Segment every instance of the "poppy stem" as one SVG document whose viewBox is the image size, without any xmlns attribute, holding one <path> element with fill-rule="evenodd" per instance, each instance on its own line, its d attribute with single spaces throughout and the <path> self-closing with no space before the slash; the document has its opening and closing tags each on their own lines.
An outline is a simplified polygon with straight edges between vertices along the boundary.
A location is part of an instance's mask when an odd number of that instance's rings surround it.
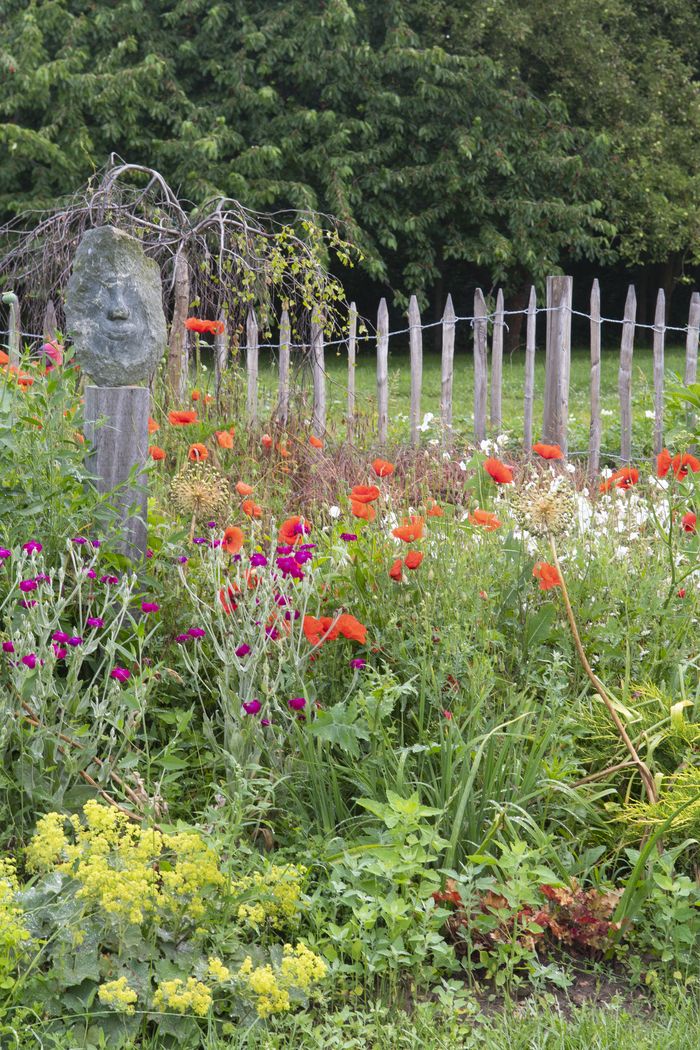
<svg viewBox="0 0 700 1050">
<path fill-rule="evenodd" d="M 604 703 L 621 738 L 640 774 L 645 791 L 650 802 L 655 803 L 659 801 L 653 777 L 648 767 L 638 754 L 613 703 L 601 681 L 592 670 L 583 646 L 558 556 L 554 536 L 550 534 L 549 539 L 554 562 L 561 582 L 561 589 L 568 621 L 580 663 L 594 688 Z"/>
</svg>

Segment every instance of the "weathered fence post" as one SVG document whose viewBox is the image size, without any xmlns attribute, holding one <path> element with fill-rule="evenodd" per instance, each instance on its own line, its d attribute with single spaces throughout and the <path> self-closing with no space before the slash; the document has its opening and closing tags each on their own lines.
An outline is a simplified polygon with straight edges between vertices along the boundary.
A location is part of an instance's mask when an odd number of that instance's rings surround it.
<svg viewBox="0 0 700 1050">
<path fill-rule="evenodd" d="M 246 358 L 247 380 L 247 415 L 249 424 L 254 427 L 257 423 L 258 377 L 258 360 L 259 356 L 258 345 L 258 325 L 255 311 L 252 306 L 248 312 L 246 323 Z"/>
<path fill-rule="evenodd" d="M 601 373 L 601 323 L 600 290 L 597 277 L 593 282 L 590 300 L 590 420 L 588 466 L 589 476 L 593 477 L 598 474 L 600 462 L 601 438 L 601 412 L 600 395 Z"/>
<path fill-rule="evenodd" d="M 695 383 L 697 379 L 698 349 L 700 326 L 700 292 L 693 292 L 691 296 L 686 343 L 686 348 L 684 384 L 688 386 Z"/>
<path fill-rule="evenodd" d="M 286 307 L 282 312 L 279 329 L 280 335 L 278 393 L 277 422 L 282 426 L 286 427 L 289 415 L 290 381 L 290 355 L 291 329 L 289 315 Z"/>
<path fill-rule="evenodd" d="M 408 318 L 409 326 L 411 389 L 410 414 L 410 438 L 412 446 L 417 446 L 419 439 L 418 429 L 420 422 L 423 358 L 421 319 L 418 303 L 416 296 L 412 295 L 409 302 Z"/>
<path fill-rule="evenodd" d="M 664 383 L 664 355 L 665 333 L 665 294 L 663 289 L 659 289 L 657 299 L 655 315 L 653 340 L 654 382 L 654 454 L 659 455 L 663 447 L 663 415 Z"/>
<path fill-rule="evenodd" d="M 487 316 L 486 305 L 482 290 L 477 287 L 474 298 L 474 411 L 474 432 L 476 441 L 485 440 L 486 430 L 488 382 L 487 341 Z"/>
<path fill-rule="evenodd" d="M 536 290 L 533 285 L 531 289 L 527 311 L 526 348 L 524 387 L 524 452 L 529 455 L 532 449 L 535 363 L 536 345 L 536 315 L 537 303 Z"/>
<path fill-rule="evenodd" d="M 573 279 L 569 276 L 547 277 L 547 338 L 545 368 L 545 391 L 542 436 L 543 441 L 559 445 L 566 454 L 568 439 L 568 408 L 571 338 L 571 312 Z"/>
<path fill-rule="evenodd" d="M 48 299 L 44 312 L 42 329 L 45 343 L 50 343 L 56 340 L 58 326 L 55 305 L 53 300 Z"/>
<path fill-rule="evenodd" d="M 620 404 L 621 458 L 623 462 L 627 463 L 631 462 L 632 419 L 632 389 L 631 382 L 636 313 L 636 294 L 634 286 L 630 284 L 625 304 L 621 342 L 618 388 Z"/>
<path fill-rule="evenodd" d="M 349 317 L 348 342 L 348 370 L 347 393 L 347 411 L 346 428 L 348 440 L 352 441 L 354 437 L 355 413 L 356 355 L 357 309 L 354 301 L 350 304 Z"/>
<path fill-rule="evenodd" d="M 311 323 L 311 347 L 313 378 L 313 410 L 312 429 L 315 436 L 320 438 L 325 434 L 326 424 L 326 382 L 324 348 L 323 325 L 320 319 Z"/>
<path fill-rule="evenodd" d="M 500 433 L 502 425 L 502 371 L 504 331 L 504 302 L 503 291 L 499 289 L 497 295 L 496 308 L 492 338 L 491 371 L 491 395 L 490 418 L 491 427 L 496 433 Z"/>
<path fill-rule="evenodd" d="M 442 321 L 441 414 L 441 422 L 443 430 L 443 440 L 450 445 L 452 435 L 453 399 L 454 351 L 456 318 L 451 295 L 448 294 Z"/>
<path fill-rule="evenodd" d="M 12 292 L 7 292 L 2 295 L 2 302 L 8 306 L 8 353 L 10 365 L 18 366 L 20 359 L 20 314 L 19 301 L 16 294 Z"/>
<path fill-rule="evenodd" d="M 377 376 L 378 430 L 378 440 L 381 445 L 386 444 L 388 435 L 388 359 L 389 325 L 388 310 L 386 299 L 382 298 L 379 305 L 377 324 L 377 358 L 376 362 Z"/>
<path fill-rule="evenodd" d="M 226 319 L 226 315 L 221 311 L 218 319 L 223 328 L 215 334 L 214 341 L 215 381 L 215 394 L 218 407 L 220 401 L 221 387 L 224 373 L 228 365 L 228 335 Z"/>
<path fill-rule="evenodd" d="M 181 400 L 186 392 L 188 373 L 188 351 L 187 346 L 188 332 L 184 325 L 188 315 L 190 295 L 190 283 L 189 268 L 185 257 L 180 254 L 176 257 L 174 277 L 174 302 L 172 320 L 170 329 L 168 359 L 167 363 L 168 391 L 170 400 Z"/>
</svg>

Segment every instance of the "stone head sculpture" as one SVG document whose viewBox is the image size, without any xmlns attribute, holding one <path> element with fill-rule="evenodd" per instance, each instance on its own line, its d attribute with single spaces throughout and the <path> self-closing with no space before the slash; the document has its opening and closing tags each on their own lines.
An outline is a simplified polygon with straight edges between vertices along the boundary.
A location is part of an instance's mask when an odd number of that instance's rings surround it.
<svg viewBox="0 0 700 1050">
<path fill-rule="evenodd" d="M 166 324 L 162 306 L 161 276 L 157 262 L 146 257 L 140 244 L 135 238 L 109 225 L 88 230 L 83 236 L 75 255 L 72 274 L 67 285 L 65 308 L 67 333 L 73 340 L 77 362 L 97 386 L 125 386 L 146 384 L 151 377 L 164 351 L 166 343 Z"/>
</svg>

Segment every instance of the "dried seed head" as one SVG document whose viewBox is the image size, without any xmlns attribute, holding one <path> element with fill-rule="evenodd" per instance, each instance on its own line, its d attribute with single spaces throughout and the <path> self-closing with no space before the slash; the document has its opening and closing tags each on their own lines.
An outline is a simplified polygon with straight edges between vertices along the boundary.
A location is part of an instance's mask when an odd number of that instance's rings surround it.
<svg viewBox="0 0 700 1050">
<path fill-rule="evenodd" d="M 533 534 L 545 536 L 562 534 L 568 528 L 575 518 L 576 506 L 575 492 L 568 477 L 564 475 L 541 474 L 533 471 L 518 488 L 515 510 L 515 516 L 521 528 Z"/>
<path fill-rule="evenodd" d="M 215 516 L 225 508 L 230 499 L 229 482 L 214 469 L 205 464 L 196 463 L 187 466 L 173 479 L 170 490 L 172 501 L 181 512 L 198 520 Z"/>
</svg>

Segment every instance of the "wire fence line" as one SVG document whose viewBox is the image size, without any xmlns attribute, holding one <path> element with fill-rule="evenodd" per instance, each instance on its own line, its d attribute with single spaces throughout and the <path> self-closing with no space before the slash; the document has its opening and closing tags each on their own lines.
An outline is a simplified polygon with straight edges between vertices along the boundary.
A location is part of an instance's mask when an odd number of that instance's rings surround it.
<svg viewBox="0 0 700 1050">
<path fill-rule="evenodd" d="M 507 319 L 517 317 L 526 322 L 523 401 L 523 448 L 529 454 L 533 444 L 538 316 L 546 315 L 545 374 L 541 437 L 545 442 L 559 444 L 566 453 L 568 437 L 572 318 L 588 322 L 590 337 L 590 433 L 588 456 L 591 472 L 598 471 L 601 453 L 601 335 L 604 324 L 622 327 L 618 379 L 621 461 L 630 461 L 632 445 L 632 370 L 635 331 L 642 330 L 653 332 L 654 391 L 653 448 L 658 454 L 663 442 L 664 352 L 666 332 L 683 334 L 686 341 L 684 384 L 696 382 L 700 320 L 700 292 L 692 293 L 687 325 L 666 325 L 664 290 L 658 292 L 653 325 L 636 320 L 636 291 L 630 286 L 622 319 L 601 315 L 599 281 L 592 282 L 589 311 L 573 309 L 573 279 L 568 276 L 547 277 L 545 302 L 539 301 L 532 287 L 527 308 L 505 310 L 502 290 L 497 292 L 495 309 L 488 308 L 482 289 L 475 289 L 473 313 L 458 316 L 448 295 L 443 317 L 423 324 L 415 295 L 410 298 L 407 326 L 390 330 L 387 300 L 380 300 L 375 324 L 359 316 L 354 302 L 349 307 L 347 332 L 326 342 L 321 323 L 313 322 L 308 340 L 292 341 L 290 320 L 286 309 L 279 319 L 279 341 L 260 341 L 260 330 L 254 308 L 249 309 L 244 332 L 234 342 L 222 314 L 224 331 L 214 337 L 214 363 L 217 397 L 232 347 L 246 351 L 247 392 L 246 407 L 249 424 L 258 424 L 258 351 L 272 351 L 278 370 L 278 396 L 273 418 L 283 427 L 288 422 L 292 397 L 297 394 L 290 381 L 291 351 L 305 351 L 303 359 L 313 374 L 313 432 L 320 437 L 326 433 L 326 348 L 344 348 L 347 354 L 347 406 L 345 416 L 348 440 L 354 437 L 356 412 L 355 375 L 357 347 L 370 342 L 376 347 L 376 385 L 377 445 L 387 443 L 389 412 L 388 356 L 391 339 L 409 336 L 411 389 L 409 419 L 411 445 L 418 445 L 421 439 L 423 332 L 442 329 L 440 412 L 442 439 L 449 446 L 453 435 L 453 381 L 455 370 L 455 335 L 458 326 L 469 324 L 473 349 L 473 424 L 475 441 L 485 440 L 487 429 L 496 434 L 503 429 L 502 402 L 504 334 L 509 328 Z M 168 383 L 171 397 L 183 399 L 188 391 L 189 348 L 181 327 L 188 307 L 173 316 L 168 361 Z M 43 334 L 20 331 L 17 297 L 9 295 L 16 305 L 11 306 L 7 329 L 1 331 L 10 347 L 10 359 L 19 360 L 21 341 L 45 341 L 57 332 L 53 305 L 48 303 Z M 178 346 L 175 382 L 172 378 L 175 342 Z"/>
</svg>

